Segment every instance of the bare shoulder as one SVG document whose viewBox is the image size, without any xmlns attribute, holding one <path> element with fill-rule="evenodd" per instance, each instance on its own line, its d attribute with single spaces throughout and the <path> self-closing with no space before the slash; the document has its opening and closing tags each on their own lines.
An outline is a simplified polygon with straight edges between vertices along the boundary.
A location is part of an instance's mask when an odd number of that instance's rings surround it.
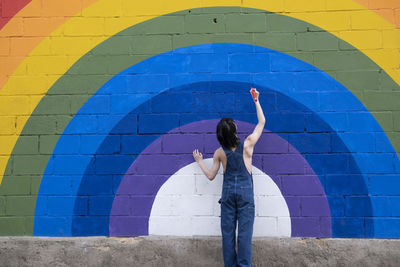
<svg viewBox="0 0 400 267">
<path fill-rule="evenodd" d="M 223 151 L 222 147 L 219 147 L 219 148 L 215 150 L 214 155 L 216 157 L 219 159 L 220 159 Z"/>
</svg>

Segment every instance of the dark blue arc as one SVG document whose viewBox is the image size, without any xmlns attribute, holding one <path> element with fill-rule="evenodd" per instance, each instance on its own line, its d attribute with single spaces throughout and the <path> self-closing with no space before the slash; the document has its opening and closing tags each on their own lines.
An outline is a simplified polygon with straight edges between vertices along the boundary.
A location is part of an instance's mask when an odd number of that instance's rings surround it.
<svg viewBox="0 0 400 267">
<path fill-rule="evenodd" d="M 328 198 L 332 219 L 332 233 L 334 237 L 347 236 L 374 237 L 374 225 L 372 220 L 373 212 L 366 182 L 366 173 L 386 173 L 395 171 L 393 165 L 371 166 L 370 160 L 385 162 L 394 150 L 389 142 L 381 145 L 388 152 L 366 157 L 365 153 L 372 152 L 367 142 L 371 131 L 377 131 L 383 137 L 381 128 L 374 118 L 355 96 L 329 76 L 314 67 L 295 58 L 270 49 L 240 44 L 208 44 L 179 49 L 153 57 L 135 65 L 115 76 L 87 101 L 67 127 L 58 142 L 44 174 L 38 196 L 34 228 L 34 235 L 76 236 L 85 235 L 108 235 L 109 216 L 113 200 L 120 181 L 128 168 L 145 147 L 161 135 L 176 127 L 198 120 L 230 116 L 238 120 L 256 123 L 254 105 L 248 100 L 248 88 L 252 86 L 259 88 L 269 130 L 278 134 L 301 152 L 320 179 Z M 79 156 L 73 148 L 78 136 L 80 141 Z M 313 82 L 306 85 L 300 83 L 311 78 Z M 360 122 L 361 118 L 369 123 L 367 128 Z M 356 131 L 360 135 L 346 134 L 346 131 Z M 331 99 L 342 99 L 333 105 Z M 369 227 L 358 230 L 365 223 Z M 347 195 L 357 195 L 348 200 Z M 70 194 L 61 197 L 61 192 Z M 179 55 L 179 62 L 173 59 Z M 57 195 L 50 200 L 50 195 Z"/>
</svg>

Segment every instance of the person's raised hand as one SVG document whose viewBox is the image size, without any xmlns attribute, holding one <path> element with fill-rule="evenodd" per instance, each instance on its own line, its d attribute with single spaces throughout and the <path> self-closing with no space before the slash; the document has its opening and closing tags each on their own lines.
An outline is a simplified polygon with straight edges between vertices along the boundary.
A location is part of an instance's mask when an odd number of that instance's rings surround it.
<svg viewBox="0 0 400 267">
<path fill-rule="evenodd" d="M 256 102 L 258 101 L 259 93 L 256 88 L 251 88 L 250 90 L 250 94 L 251 94 L 254 101 Z M 254 89 L 254 95 L 252 92 Z"/>
<path fill-rule="evenodd" d="M 198 162 L 203 159 L 202 157 L 202 153 L 197 150 L 199 149 L 195 149 L 193 152 L 193 156 L 196 162 Z"/>
</svg>

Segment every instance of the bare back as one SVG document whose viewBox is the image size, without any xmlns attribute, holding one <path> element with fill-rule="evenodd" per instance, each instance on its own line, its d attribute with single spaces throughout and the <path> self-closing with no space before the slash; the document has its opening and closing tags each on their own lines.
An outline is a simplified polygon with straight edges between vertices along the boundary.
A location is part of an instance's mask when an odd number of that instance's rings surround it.
<svg viewBox="0 0 400 267">
<path fill-rule="evenodd" d="M 252 175 L 252 158 L 254 147 L 255 146 L 250 146 L 249 142 L 248 142 L 247 138 L 246 138 L 243 144 L 243 158 L 246 168 L 250 175 Z M 223 174 L 226 171 L 227 159 L 226 155 L 224 151 L 220 146 L 217 150 L 218 154 L 220 155 L 220 159 L 222 163 L 224 171 Z M 232 151 L 235 151 L 237 147 L 233 148 L 232 147 Z"/>
</svg>

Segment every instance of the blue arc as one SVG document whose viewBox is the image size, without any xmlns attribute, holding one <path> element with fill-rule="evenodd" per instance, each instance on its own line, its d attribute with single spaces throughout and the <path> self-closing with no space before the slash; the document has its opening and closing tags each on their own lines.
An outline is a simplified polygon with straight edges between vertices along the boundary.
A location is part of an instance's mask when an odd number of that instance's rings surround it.
<svg viewBox="0 0 400 267">
<path fill-rule="evenodd" d="M 227 115 L 239 120 L 255 123 L 255 114 L 245 102 L 229 103 L 222 106 L 232 96 L 241 94 L 239 89 L 253 85 L 260 89 L 262 101 L 270 130 L 285 138 L 303 154 L 321 180 L 328 197 L 332 218 L 332 236 L 351 236 L 353 232 L 362 237 L 373 237 L 377 227 L 389 227 L 384 224 L 374 225 L 373 219 L 364 219 L 374 215 L 373 209 L 381 204 L 368 195 L 368 175 L 379 178 L 380 174 L 395 173 L 400 170 L 396 153 L 378 123 L 357 98 L 344 87 L 329 76 L 312 66 L 293 57 L 270 49 L 240 44 L 208 44 L 179 49 L 150 58 L 127 69 L 114 77 L 89 99 L 69 124 L 60 138 L 46 168 L 39 191 L 35 216 L 34 235 L 66 236 L 81 235 L 108 235 L 108 217 L 112 202 L 122 176 L 141 151 L 160 135 L 175 127 L 201 119 L 216 118 Z M 138 129 L 136 154 L 120 154 L 113 150 L 120 134 L 135 135 L 138 123 L 136 114 L 146 112 L 176 112 L 164 127 L 157 130 L 159 135 L 140 136 L 141 131 L 150 133 L 155 131 L 150 125 Z M 178 88 L 187 90 L 188 83 L 195 92 L 206 92 L 201 101 L 206 108 L 202 110 L 200 105 L 192 105 L 197 113 L 187 113 L 189 108 L 181 103 L 190 102 L 190 93 L 183 99 L 171 94 Z M 325 151 L 323 147 L 316 148 L 315 144 L 323 144 L 323 136 L 301 134 L 305 129 L 309 132 L 330 132 L 334 151 Z M 380 137 L 380 148 L 386 153 L 378 153 L 365 142 L 361 141 Z M 157 62 L 162 62 L 163 67 L 175 72 L 166 74 L 154 71 Z M 93 214 L 87 214 L 88 208 L 95 211 L 97 206 L 109 206 L 109 210 L 105 209 Z M 259 61 L 248 63 L 248 54 L 258 54 Z M 75 147 L 78 139 L 81 143 L 78 156 L 70 147 Z M 314 83 L 305 85 L 299 82 L 311 76 Z M 269 103 L 267 96 L 276 93 L 276 103 Z M 361 233 L 354 230 L 366 222 L 366 231 Z M 173 58 L 177 53 L 183 59 L 179 65 Z M 166 105 L 153 105 L 164 99 L 169 99 Z M 342 195 L 355 194 L 359 197 L 345 199 Z M 377 182 L 378 192 L 386 190 Z M 330 99 L 340 99 L 340 102 L 332 104 Z M 289 64 L 293 71 L 285 72 Z M 203 53 L 192 54 L 197 49 Z M 218 62 L 213 60 L 218 52 Z"/>
</svg>

